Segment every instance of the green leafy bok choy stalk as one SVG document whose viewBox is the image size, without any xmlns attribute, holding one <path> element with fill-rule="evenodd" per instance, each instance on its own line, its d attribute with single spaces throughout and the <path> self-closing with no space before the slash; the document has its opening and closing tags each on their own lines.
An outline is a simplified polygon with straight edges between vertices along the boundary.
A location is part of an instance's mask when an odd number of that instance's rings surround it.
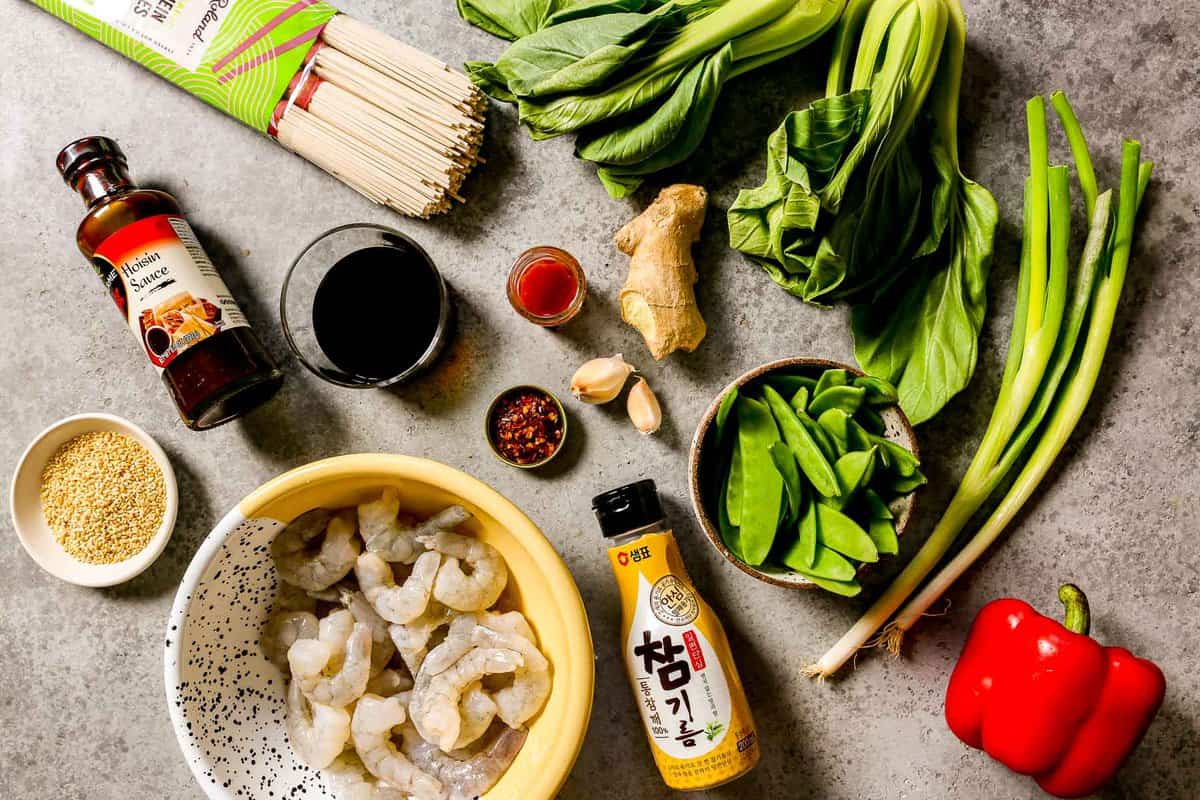
<svg viewBox="0 0 1200 800">
<path fill-rule="evenodd" d="M 493 98 L 517 105 L 519 119 L 537 140 L 576 133 L 578 157 L 597 164 L 599 177 L 611 195 L 623 198 L 639 186 L 644 177 L 686 160 L 701 144 L 723 85 L 730 79 L 791 54 L 813 42 L 836 23 L 846 0 L 457 0 L 462 17 L 483 29 L 515 41 L 494 63 L 470 62 L 465 66 L 473 81 Z"/>
<path fill-rule="evenodd" d="M 959 0 L 851 0 L 838 26 L 825 97 L 788 116 L 768 141 L 767 177 L 762 186 L 741 191 L 728 213 L 731 246 L 753 257 L 779 285 L 808 302 L 822 305 L 841 300 L 852 303 L 855 354 L 864 371 L 896 384 L 901 406 L 915 424 L 930 419 L 968 383 L 975 367 L 998 211 L 990 192 L 961 174 L 957 144 L 958 98 L 965 47 L 965 20 Z"/>
</svg>

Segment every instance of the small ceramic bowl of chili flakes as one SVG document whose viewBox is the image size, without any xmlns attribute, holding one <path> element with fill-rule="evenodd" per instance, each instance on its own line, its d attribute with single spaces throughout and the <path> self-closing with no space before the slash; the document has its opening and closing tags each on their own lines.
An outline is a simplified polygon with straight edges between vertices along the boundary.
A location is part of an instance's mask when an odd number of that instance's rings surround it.
<svg viewBox="0 0 1200 800">
<path fill-rule="evenodd" d="M 553 394 L 537 386 L 521 385 L 506 390 L 498 395 L 489 406 L 485 421 L 486 438 L 493 452 L 499 459 L 512 466 L 524 469 L 536 468 L 550 462 L 561 450 L 567 434 L 567 419 L 562 404 Z"/>
</svg>

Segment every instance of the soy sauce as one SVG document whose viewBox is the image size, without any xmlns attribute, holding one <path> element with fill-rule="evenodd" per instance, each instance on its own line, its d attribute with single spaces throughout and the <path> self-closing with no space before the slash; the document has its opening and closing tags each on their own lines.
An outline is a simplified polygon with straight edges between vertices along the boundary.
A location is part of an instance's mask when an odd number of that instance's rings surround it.
<svg viewBox="0 0 1200 800">
<path fill-rule="evenodd" d="M 317 342 L 328 359 L 351 377 L 367 382 L 383 381 L 400 375 L 418 363 L 426 353 L 437 335 L 441 310 L 442 284 L 434 268 L 423 254 L 400 239 L 392 245 L 367 247 L 350 253 L 335 263 L 320 282 L 313 300 L 313 329 Z"/>
</svg>

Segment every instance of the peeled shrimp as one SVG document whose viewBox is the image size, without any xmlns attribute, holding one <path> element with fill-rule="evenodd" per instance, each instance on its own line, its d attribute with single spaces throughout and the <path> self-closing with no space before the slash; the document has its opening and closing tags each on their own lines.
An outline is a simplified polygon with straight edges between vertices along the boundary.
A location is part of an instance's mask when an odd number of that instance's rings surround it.
<svg viewBox="0 0 1200 800">
<path fill-rule="evenodd" d="M 445 605 L 459 611 L 481 611 L 493 605 L 505 588 L 508 576 L 503 557 L 496 548 L 475 538 L 446 531 L 440 531 L 433 535 L 418 537 L 418 541 L 435 551 L 447 556 L 438 573 L 433 588 L 433 597 Z M 464 562 L 469 569 L 464 570 Z"/>
<path fill-rule="evenodd" d="M 341 755 L 323 771 L 327 786 L 335 800 L 406 800 L 406 795 L 393 787 L 378 782 L 369 772 L 355 753 L 349 752 Z"/>
<path fill-rule="evenodd" d="M 371 675 L 376 675 L 386 668 L 395 652 L 395 646 L 389 634 L 388 623 L 378 614 L 362 592 L 343 588 L 340 591 L 340 600 L 353 616 L 355 621 L 367 625 L 371 630 L 372 638 L 371 661 Z"/>
<path fill-rule="evenodd" d="M 355 565 L 355 572 L 364 595 L 381 617 L 392 623 L 407 623 L 419 617 L 427 608 L 442 556 L 436 552 L 421 553 L 414 564 L 411 575 L 401 584 L 397 585 L 389 564 L 376 554 L 368 552 L 359 556 Z"/>
<path fill-rule="evenodd" d="M 399 518 L 400 497 L 394 489 L 385 489 L 380 499 L 358 506 L 358 515 L 360 527 L 369 552 L 374 552 L 386 561 L 410 564 L 426 549 L 416 540 L 421 536 L 433 534 L 440 530 L 449 530 L 469 519 L 471 515 L 460 506 L 450 506 L 427 520 L 412 526 L 405 525 Z"/>
<path fill-rule="evenodd" d="M 368 681 L 365 693 L 377 695 L 386 698 L 411 689 L 414 681 L 407 675 L 394 669 L 384 669 Z"/>
<path fill-rule="evenodd" d="M 439 781 L 415 766 L 397 748 L 391 738 L 392 731 L 406 720 L 405 708 L 397 697 L 385 699 L 369 693 L 358 700 L 351 723 L 351 735 L 356 752 L 369 772 L 379 779 L 419 800 L 445 798 L 445 790 Z"/>
<path fill-rule="evenodd" d="M 294 681 L 289 685 L 286 697 L 286 731 L 294 752 L 307 765 L 315 769 L 325 768 L 341 753 L 351 735 L 351 716 L 346 710 L 311 702 L 303 693 L 298 682 Z"/>
<path fill-rule="evenodd" d="M 402 749 L 415 765 L 435 776 L 450 788 L 449 800 L 472 800 L 490 789 L 506 771 L 525 742 L 528 733 L 498 725 L 481 743 L 485 745 L 474 754 L 464 751 L 446 755 L 435 745 L 424 740 L 412 725 L 402 727 L 403 742 Z"/>
<path fill-rule="evenodd" d="M 389 632 L 399 654 L 414 676 L 419 672 L 428 653 L 428 644 L 436 631 L 450 622 L 453 612 L 440 604 L 432 601 L 422 615 L 408 623 L 389 625 Z"/>
<path fill-rule="evenodd" d="M 308 611 L 296 611 L 280 610 L 272 613 L 265 624 L 261 638 L 261 646 L 268 659 L 280 669 L 286 672 L 288 668 L 288 651 L 294 642 L 301 639 L 316 639 L 319 632 L 319 625 L 317 617 Z"/>
<path fill-rule="evenodd" d="M 528 625 L 518 612 L 502 615 L 491 615 L 491 620 L 476 627 L 473 632 L 473 642 L 480 647 L 511 649 L 521 654 L 523 665 L 515 671 L 512 684 L 497 690 L 493 697 L 499 718 L 511 728 L 518 728 L 541 709 L 550 693 L 551 684 L 548 661 L 531 639 L 514 631 L 514 628 L 528 630 Z M 498 630 L 492 625 L 506 626 L 509 630 Z"/>
<path fill-rule="evenodd" d="M 461 728 L 454 746 L 455 751 L 464 748 L 474 743 L 487 731 L 497 714 L 497 704 L 489 694 L 484 690 L 481 682 L 475 681 L 464 690 L 460 704 Z"/>
<path fill-rule="evenodd" d="M 354 621 L 349 611 L 338 611 L 320 622 L 320 638 L 297 640 L 288 651 L 288 659 L 294 683 L 315 703 L 343 707 L 357 699 L 364 693 L 370 676 L 372 638 L 370 627 Z M 347 617 L 350 621 L 350 633 L 344 638 Z"/>
<path fill-rule="evenodd" d="M 479 623 L 475 614 L 464 614 L 454 617 L 451 621 L 445 639 L 430 651 L 423 662 L 420 673 L 430 677 L 446 670 L 476 646 L 473 642 L 473 634 Z"/>
<path fill-rule="evenodd" d="M 430 677 L 424 669 L 418 677 L 410 700 L 409 709 L 414 724 L 425 739 L 436 744 L 446 752 L 453 750 L 461 732 L 462 720 L 459 709 L 461 696 L 468 686 L 486 675 L 514 672 L 524 664 L 519 652 L 507 649 L 475 648 L 445 670 Z"/>
<path fill-rule="evenodd" d="M 360 541 L 356 536 L 356 526 L 353 512 L 348 510 L 334 514 L 324 509 L 316 509 L 300 516 L 280 532 L 271 543 L 271 553 L 280 576 L 285 581 L 307 591 L 321 591 L 335 584 L 350 572 L 361 549 Z"/>
</svg>

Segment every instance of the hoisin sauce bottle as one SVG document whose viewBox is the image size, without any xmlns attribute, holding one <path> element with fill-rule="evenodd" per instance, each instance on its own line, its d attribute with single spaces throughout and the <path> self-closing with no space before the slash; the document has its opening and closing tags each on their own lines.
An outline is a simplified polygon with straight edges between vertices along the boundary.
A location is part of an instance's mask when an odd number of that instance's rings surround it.
<svg viewBox="0 0 1200 800">
<path fill-rule="evenodd" d="M 206 430 L 243 414 L 273 396 L 284 376 L 260 343 L 220 275 L 198 241 L 173 195 L 135 186 L 128 173 L 125 156 L 115 141 L 104 137 L 87 137 L 68 144 L 57 156 L 57 168 L 67 184 L 81 195 L 88 210 L 77 231 L 77 246 L 93 266 L 138 341 L 141 350 L 160 375 L 188 428 Z"/>
</svg>

